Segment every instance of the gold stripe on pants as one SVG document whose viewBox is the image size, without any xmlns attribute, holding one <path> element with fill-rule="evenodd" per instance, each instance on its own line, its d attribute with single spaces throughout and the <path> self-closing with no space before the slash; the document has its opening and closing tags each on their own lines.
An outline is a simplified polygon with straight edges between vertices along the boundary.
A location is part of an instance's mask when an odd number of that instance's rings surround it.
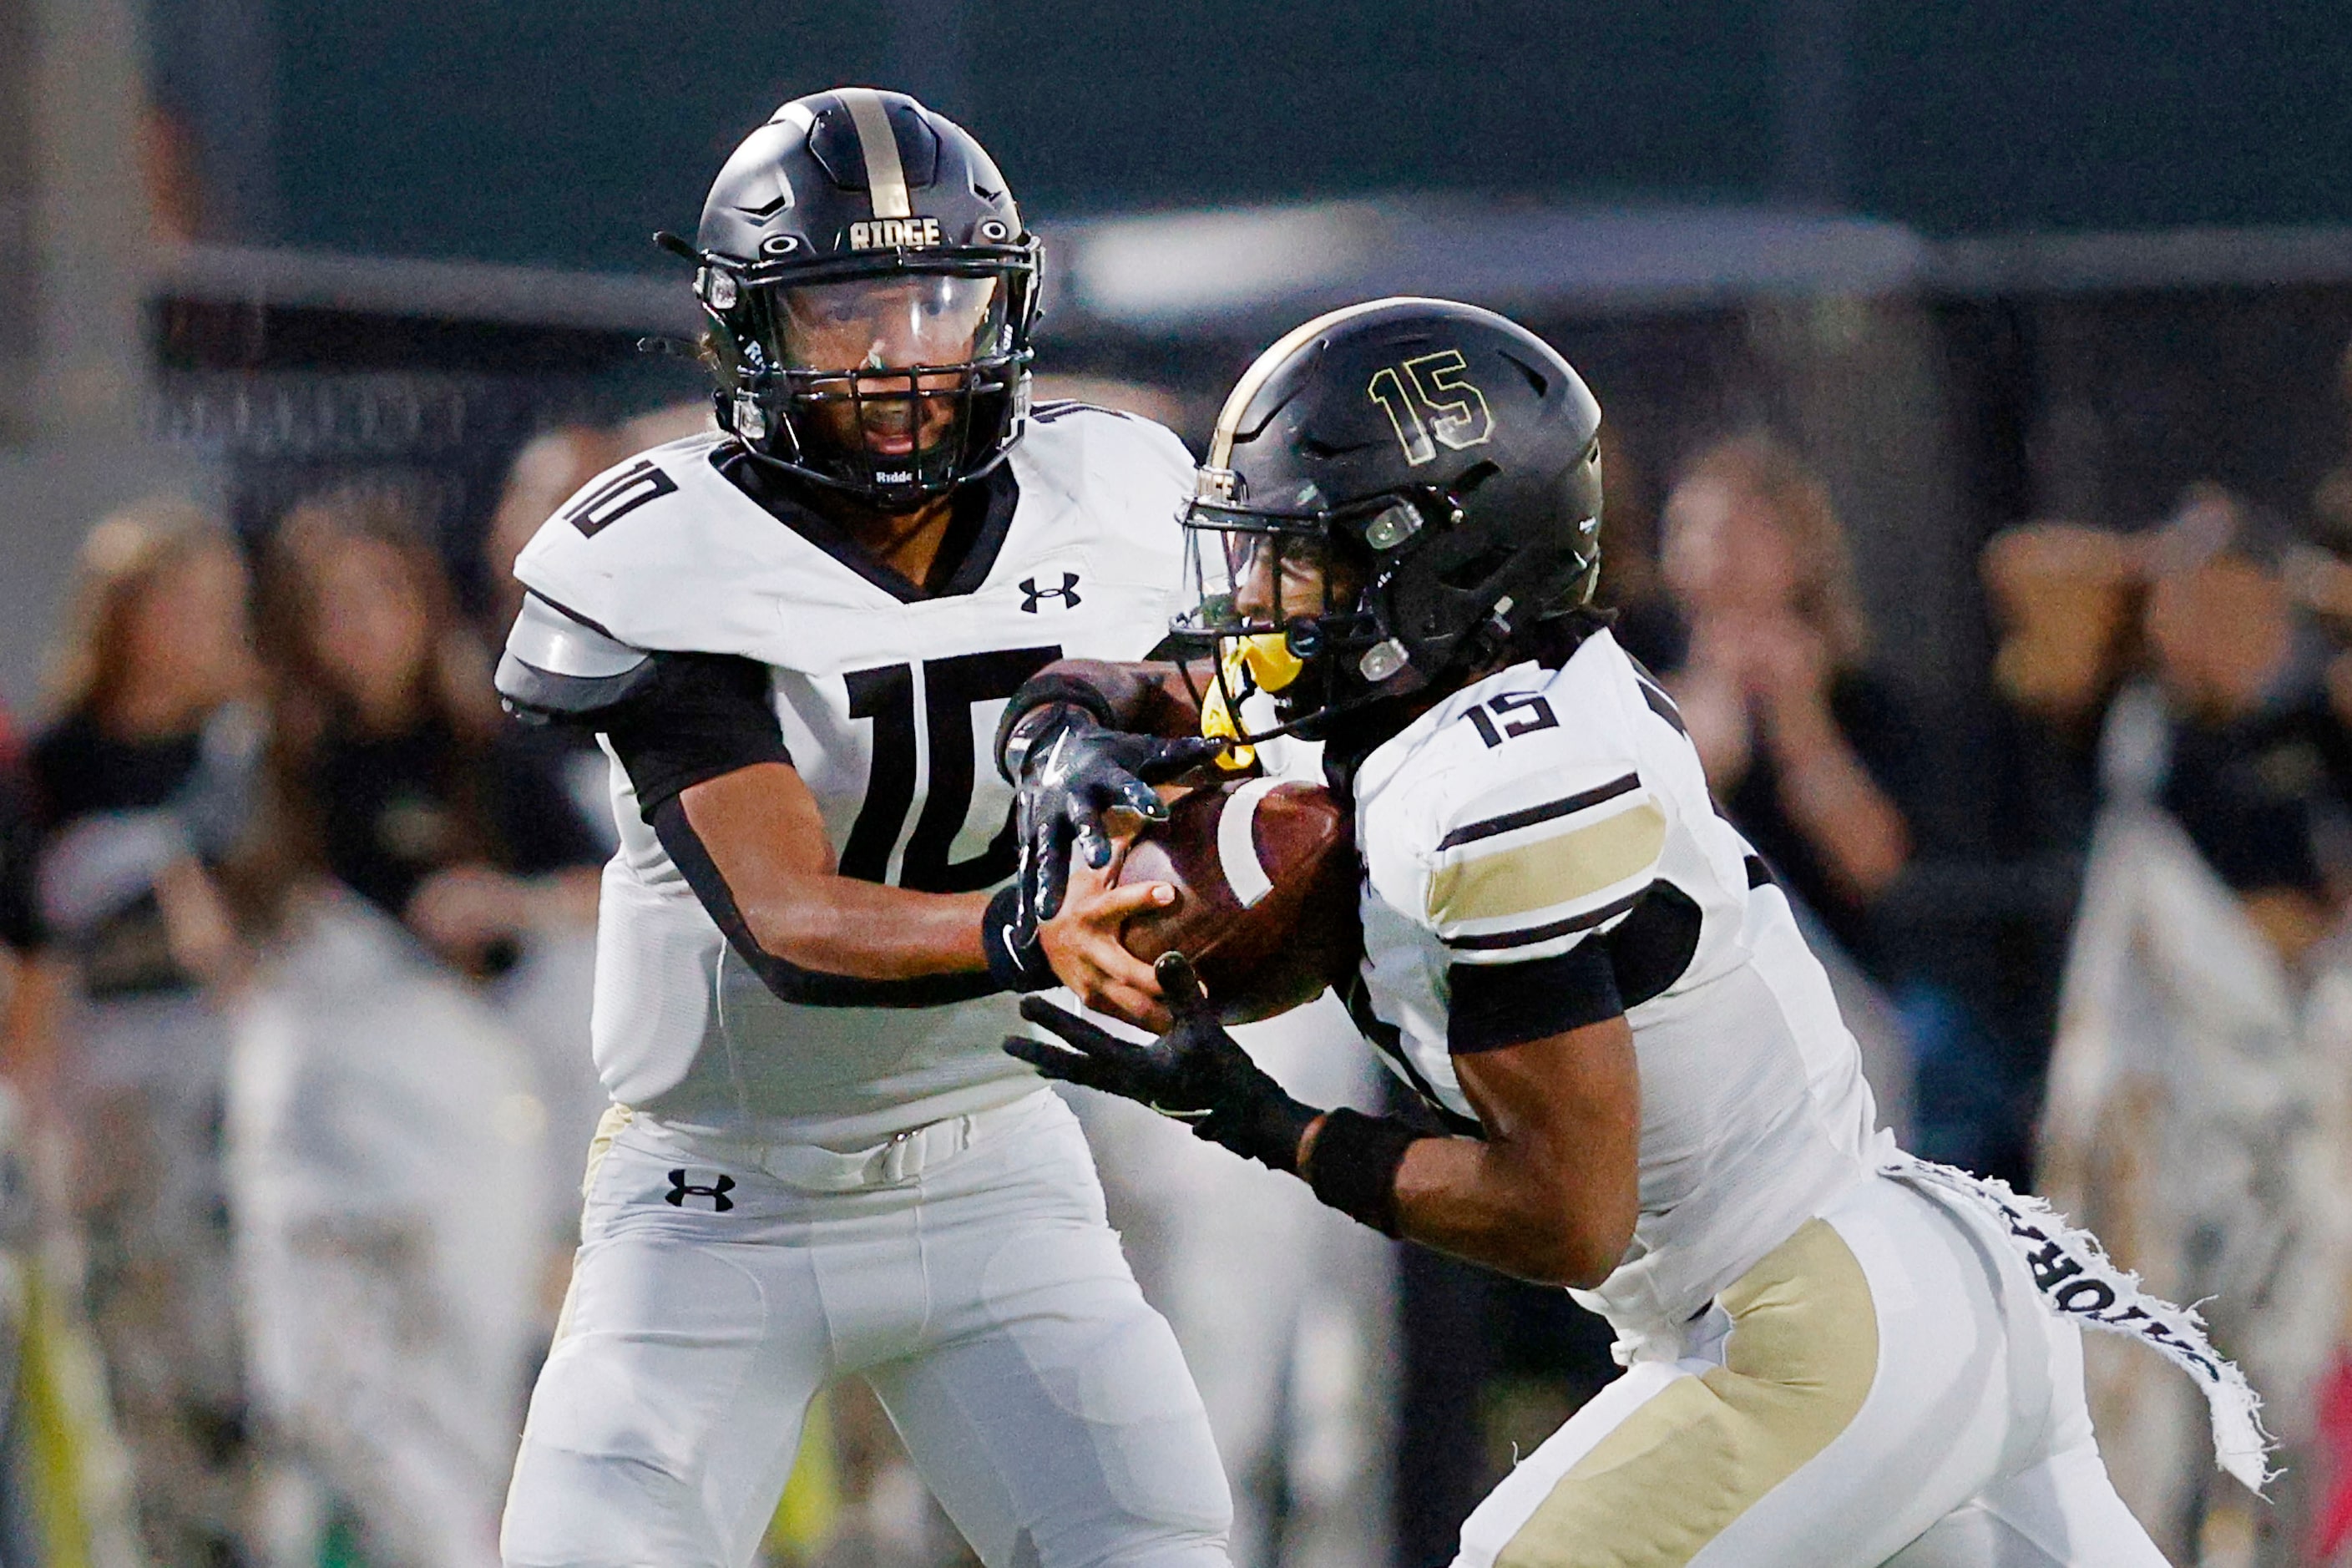
<svg viewBox="0 0 2352 1568">
<path fill-rule="evenodd" d="M 1495 1568 L 1674 1568 L 1686 1563 L 1753 1504 L 1828 1446 L 1858 1415 L 1874 1378 L 1878 1358 L 1877 1315 L 1862 1267 L 1832 1226 L 1815 1217 L 1717 1298 L 1732 1321 L 1723 1366 L 1676 1380 L 1622 1421 L 1570 1469 L 1497 1555 Z"/>
</svg>

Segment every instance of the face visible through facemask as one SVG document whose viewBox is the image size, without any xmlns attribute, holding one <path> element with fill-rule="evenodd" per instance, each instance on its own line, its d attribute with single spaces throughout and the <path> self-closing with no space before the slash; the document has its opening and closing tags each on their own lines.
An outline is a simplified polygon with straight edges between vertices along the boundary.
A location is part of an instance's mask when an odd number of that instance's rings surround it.
<svg viewBox="0 0 2352 1568">
<path fill-rule="evenodd" d="M 1000 279 L 915 274 L 805 285 L 781 292 L 777 351 L 785 369 L 818 373 L 814 422 L 823 437 L 845 452 L 863 451 L 880 466 L 909 468 L 952 438 L 966 374 L 961 367 L 993 348 L 1004 318 Z"/>
<path fill-rule="evenodd" d="M 1364 582 L 1362 571 L 1322 539 L 1300 534 L 1234 531 L 1225 536 L 1234 613 L 1255 630 L 1282 630 L 1297 621 L 1352 611 Z"/>
</svg>

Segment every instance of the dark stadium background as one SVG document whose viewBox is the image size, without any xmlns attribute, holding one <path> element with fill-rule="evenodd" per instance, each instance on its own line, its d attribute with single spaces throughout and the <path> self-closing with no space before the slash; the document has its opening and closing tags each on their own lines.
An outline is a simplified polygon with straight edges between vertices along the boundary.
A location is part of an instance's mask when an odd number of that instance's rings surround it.
<svg viewBox="0 0 2352 1568">
<path fill-rule="evenodd" d="M 428 0 L 394 6 L 307 5 L 270 0 L 162 0 L 154 13 L 164 97 L 197 124 L 223 127 L 222 170 L 241 195 L 236 226 L 247 239 L 336 250 L 648 269 L 647 223 L 682 224 L 698 202 L 707 170 L 768 104 L 844 79 L 888 82 L 926 98 L 1003 149 L 1024 200 L 1044 215 L 1442 187 L 1523 198 L 1641 196 L 1795 201 L 1891 217 L 1933 234 L 2326 222 L 2352 217 L 2352 125 L 2341 9 L 2322 0 L 2175 0 L 1872 5 L 1845 1 L 1412 5 L 1386 0 L 1103 5 L 1074 0 L 1004 5 L 935 0 L 823 5 L 681 0 L 636 5 Z"/>
</svg>

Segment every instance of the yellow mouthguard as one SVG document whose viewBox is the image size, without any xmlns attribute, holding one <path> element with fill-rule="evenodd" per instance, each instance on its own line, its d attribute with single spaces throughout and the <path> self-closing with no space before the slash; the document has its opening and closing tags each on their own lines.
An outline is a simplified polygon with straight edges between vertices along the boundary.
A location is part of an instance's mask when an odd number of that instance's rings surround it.
<svg viewBox="0 0 2352 1568">
<path fill-rule="evenodd" d="M 1227 695 L 1230 690 L 1236 701 L 1255 691 L 1279 692 L 1296 680 L 1305 665 L 1290 649 L 1284 633 L 1268 633 L 1235 638 L 1227 642 L 1220 657 L 1221 679 L 1211 686 L 1202 703 L 1201 730 L 1205 738 L 1236 742 L 1241 732 Z M 1230 743 L 1217 756 L 1220 768 L 1239 773 L 1255 764 L 1254 747 Z"/>
</svg>

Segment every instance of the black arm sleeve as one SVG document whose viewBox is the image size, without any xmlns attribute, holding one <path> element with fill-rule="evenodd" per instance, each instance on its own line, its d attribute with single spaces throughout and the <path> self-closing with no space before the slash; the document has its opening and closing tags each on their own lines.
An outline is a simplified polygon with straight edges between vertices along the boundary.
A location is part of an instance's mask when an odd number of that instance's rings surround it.
<svg viewBox="0 0 2352 1568">
<path fill-rule="evenodd" d="M 989 994 L 1004 987 L 988 972 L 933 975 L 907 980 L 873 980 L 804 969 L 764 951 L 751 931 L 729 886 L 688 821 L 683 805 L 674 791 L 648 812 L 648 819 L 667 854 L 737 953 L 780 1000 L 812 1006 L 911 1008 L 942 1005 Z"/>
<path fill-rule="evenodd" d="M 658 808 L 693 785 L 757 763 L 791 762 L 771 700 L 767 668 L 748 657 L 666 652 L 652 656 L 656 667 L 650 679 L 624 703 L 594 718 L 607 736 L 635 792 L 642 818 L 653 825 Z"/>
<path fill-rule="evenodd" d="M 1503 1047 L 1562 1033 L 1616 1016 L 1664 993 L 1681 978 L 1696 952 L 1703 914 L 1692 897 L 1661 879 L 1644 889 L 1615 929 L 1588 936 L 1567 953 L 1515 963 L 1487 964 L 1454 963 L 1449 970 L 1448 1048 L 1456 1055 Z M 1750 857 L 1748 879 L 1751 888 L 1771 879 L 1761 862 Z"/>
<path fill-rule="evenodd" d="M 1558 1035 L 1621 1015 L 1624 1009 L 1611 953 L 1604 942 L 1590 938 L 1562 954 L 1511 964 L 1453 964 L 1449 971 L 1448 1046 L 1452 1054 L 1460 1055 L 1501 1048 Z"/>
</svg>

